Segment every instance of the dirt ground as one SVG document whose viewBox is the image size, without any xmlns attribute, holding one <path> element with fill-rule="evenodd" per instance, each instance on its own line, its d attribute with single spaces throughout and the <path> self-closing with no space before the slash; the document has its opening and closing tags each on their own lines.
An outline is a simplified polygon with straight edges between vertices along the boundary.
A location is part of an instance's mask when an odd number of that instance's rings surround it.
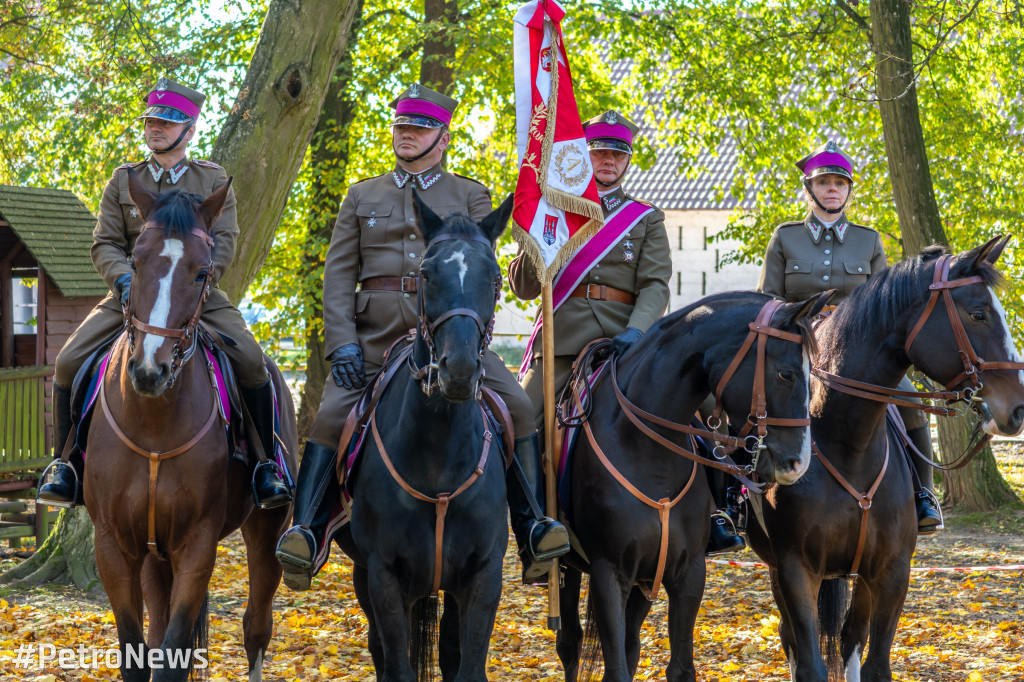
<svg viewBox="0 0 1024 682">
<path fill-rule="evenodd" d="M 1021 614 L 1024 570 L 986 570 L 971 572 L 930 572 L 922 569 L 1024 564 L 1024 509 L 1010 507 L 992 515 L 947 515 L 947 530 L 919 541 L 911 582 L 892 657 L 895 679 L 940 682 L 1008 682 L 1024 680 L 1024 618 Z M 275 634 L 264 670 L 264 680 L 373 680 L 373 669 L 365 647 L 366 623 L 352 593 L 348 560 L 337 549 L 310 592 L 296 593 L 281 585 L 275 601 Z M 764 568 L 709 563 L 705 595 L 694 638 L 699 680 L 707 681 L 746 680 L 782 681 L 791 679 L 777 636 L 778 612 L 772 601 Z M 114 624 L 104 595 L 86 595 L 66 587 L 49 585 L 26 592 L 8 593 L 0 607 L 0 680 L 117 680 L 116 671 L 102 667 L 84 670 L 18 668 L 13 664 L 20 646 L 50 642 L 59 647 L 116 647 Z M 512 550 L 506 556 L 505 589 L 491 641 L 488 674 L 490 680 L 563 680 L 554 648 L 554 634 L 545 629 L 546 592 L 517 584 L 518 562 Z M 248 680 L 240 633 L 246 586 L 244 547 L 236 533 L 222 544 L 211 588 L 210 680 Z M 669 658 L 664 596 L 655 605 L 643 629 L 643 649 L 636 679 L 663 679 Z M 1024 492 L 1024 443 L 1003 443 L 996 450 L 1001 469 L 1020 495 Z M 9 550 L 0 550 L 0 570 L 22 560 Z M 755 562 L 757 557 L 748 551 L 730 557 L 739 562 Z"/>
</svg>

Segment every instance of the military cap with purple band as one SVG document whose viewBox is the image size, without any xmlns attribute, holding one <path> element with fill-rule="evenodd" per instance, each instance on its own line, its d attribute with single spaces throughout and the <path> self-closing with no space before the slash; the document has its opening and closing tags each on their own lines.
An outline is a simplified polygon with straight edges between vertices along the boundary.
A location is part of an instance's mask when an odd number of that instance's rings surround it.
<svg viewBox="0 0 1024 682">
<path fill-rule="evenodd" d="M 835 142 L 830 140 L 801 159 L 794 164 L 804 174 L 805 180 L 821 175 L 832 174 L 844 177 L 853 183 L 853 161 L 847 154 L 843 152 Z"/>
<path fill-rule="evenodd" d="M 414 83 L 410 86 L 391 102 L 390 106 L 396 110 L 392 125 L 410 125 L 420 127 L 437 129 L 449 126 L 454 111 L 458 105 L 458 101 L 419 84 Z"/>
<path fill-rule="evenodd" d="M 593 150 L 602 149 L 609 149 L 623 152 L 632 155 L 632 143 L 640 128 L 620 113 L 614 110 L 609 110 L 583 123 L 583 126 L 589 149 Z"/>
<path fill-rule="evenodd" d="M 151 91 L 145 96 L 144 100 L 147 104 L 147 108 L 138 119 L 154 118 L 177 123 L 195 121 L 199 116 L 203 104 L 206 98 L 204 94 L 173 81 L 165 77 L 161 77 Z"/>
</svg>

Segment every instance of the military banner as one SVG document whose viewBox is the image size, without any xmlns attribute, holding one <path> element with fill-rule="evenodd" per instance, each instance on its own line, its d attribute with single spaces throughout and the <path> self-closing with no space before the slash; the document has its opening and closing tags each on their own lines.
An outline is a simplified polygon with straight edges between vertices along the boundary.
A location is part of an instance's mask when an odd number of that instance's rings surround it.
<svg viewBox="0 0 1024 682">
<path fill-rule="evenodd" d="M 515 238 L 534 264 L 542 284 L 551 282 L 555 272 L 601 227 L 603 220 L 592 167 L 574 92 L 560 24 L 566 12 L 555 0 L 533 0 L 520 7 L 514 18 L 514 68 L 517 121 L 517 147 L 520 170 L 516 188 L 513 215 Z"/>
</svg>

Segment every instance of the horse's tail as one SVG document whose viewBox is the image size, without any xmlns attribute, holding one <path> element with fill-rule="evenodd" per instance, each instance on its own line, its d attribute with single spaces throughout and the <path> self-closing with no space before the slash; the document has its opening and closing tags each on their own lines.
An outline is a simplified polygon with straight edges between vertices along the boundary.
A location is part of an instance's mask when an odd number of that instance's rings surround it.
<svg viewBox="0 0 1024 682">
<path fill-rule="evenodd" d="M 820 646 L 824 656 L 829 673 L 829 680 L 843 680 L 845 667 L 841 650 L 841 633 L 849 605 L 849 587 L 845 578 L 825 579 L 819 588 L 818 604 Z"/>
<path fill-rule="evenodd" d="M 189 659 L 189 677 L 194 682 L 208 679 L 209 664 L 200 667 L 196 666 L 197 651 L 202 651 L 203 658 L 208 660 L 209 609 L 209 593 L 207 592 L 204 598 L 190 634 L 189 647 L 192 654 Z"/>
<path fill-rule="evenodd" d="M 597 679 L 597 670 L 602 661 L 602 650 L 597 630 L 592 591 L 588 589 L 586 606 L 583 638 L 578 669 L 577 682 L 591 682 Z"/>
<path fill-rule="evenodd" d="M 439 598 L 435 594 L 418 600 L 413 607 L 412 616 L 411 660 L 417 682 L 431 682 L 435 681 L 436 656 L 439 634 Z"/>
</svg>

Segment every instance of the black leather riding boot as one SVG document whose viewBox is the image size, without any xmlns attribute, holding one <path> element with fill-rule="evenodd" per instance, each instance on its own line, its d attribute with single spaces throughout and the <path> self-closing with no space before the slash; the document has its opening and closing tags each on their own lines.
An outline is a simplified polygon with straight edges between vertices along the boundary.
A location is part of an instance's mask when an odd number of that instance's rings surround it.
<svg viewBox="0 0 1024 682">
<path fill-rule="evenodd" d="M 325 535 L 331 512 L 339 491 L 335 474 L 336 452 L 307 439 L 300 465 L 296 486 L 293 525 L 282 536 L 277 545 L 276 556 L 284 571 L 283 581 L 293 590 L 308 590 L 315 571 L 315 556 L 324 543 L 330 541 Z"/>
<path fill-rule="evenodd" d="M 292 496 L 275 462 L 276 442 L 274 434 L 274 401 L 272 380 L 268 380 L 264 385 L 253 389 L 240 387 L 241 396 L 256 428 L 257 434 L 267 458 L 266 462 L 256 462 L 253 474 L 253 490 L 256 503 L 262 509 L 268 509 L 286 505 L 291 501 Z"/>
<path fill-rule="evenodd" d="M 942 516 L 933 489 L 933 467 L 911 452 L 910 457 L 913 462 L 918 484 L 915 491 L 915 502 L 919 534 L 926 534 L 935 532 L 943 528 Z M 925 425 L 908 431 L 908 435 L 911 441 L 920 453 L 930 458 L 933 456 L 929 427 Z"/>
<path fill-rule="evenodd" d="M 514 457 L 506 477 L 507 493 L 512 527 L 523 565 L 523 583 L 528 584 L 544 583 L 553 560 L 569 552 L 569 541 L 567 529 L 559 522 L 544 515 L 535 493 L 544 491 L 544 477 L 538 433 L 515 440 Z"/>
<path fill-rule="evenodd" d="M 735 532 L 735 519 L 727 514 L 729 504 L 728 499 L 727 488 L 729 477 L 721 470 L 711 467 L 705 467 L 707 479 L 717 511 L 712 514 L 712 523 L 708 543 L 705 552 L 708 556 L 726 553 L 740 551 L 746 546 L 742 537 Z M 703 455 L 711 455 L 704 451 Z"/>
<path fill-rule="evenodd" d="M 58 507 L 72 507 L 81 502 L 82 490 L 80 482 L 81 478 L 74 464 L 81 463 L 81 457 L 72 456 L 67 464 L 60 460 L 64 448 L 72 429 L 71 400 L 71 390 L 54 383 L 52 396 L 53 444 L 55 459 L 46 469 L 40 479 L 36 499 L 41 504 Z"/>
</svg>

